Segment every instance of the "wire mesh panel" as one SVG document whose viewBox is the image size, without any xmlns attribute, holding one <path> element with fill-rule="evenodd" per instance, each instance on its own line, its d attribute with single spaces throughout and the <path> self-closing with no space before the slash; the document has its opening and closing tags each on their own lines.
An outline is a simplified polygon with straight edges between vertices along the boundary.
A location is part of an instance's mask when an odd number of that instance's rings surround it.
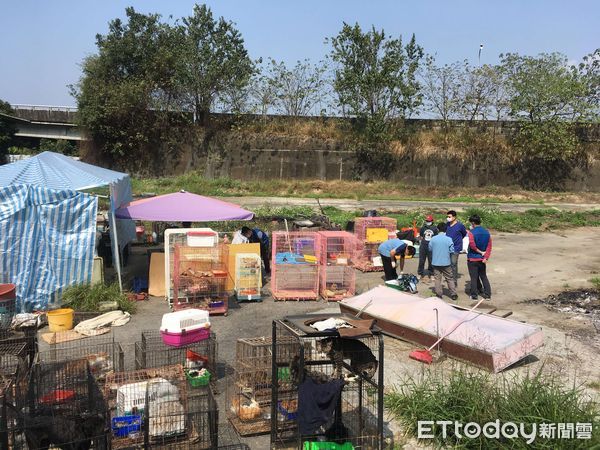
<svg viewBox="0 0 600 450">
<path fill-rule="evenodd" d="M 16 405 L 14 409 L 16 427 L 10 438 L 12 449 L 46 449 L 50 448 L 77 449 L 86 448 L 107 449 L 107 406 L 97 383 L 86 360 L 78 360 L 58 363 L 41 363 L 33 365 L 28 384 L 18 386 Z"/>
<path fill-rule="evenodd" d="M 322 249 L 320 263 L 323 265 L 336 265 L 351 266 L 356 252 L 357 241 L 356 236 L 348 232 L 342 231 L 320 231 Z"/>
<path fill-rule="evenodd" d="M 217 343 L 215 334 L 211 333 L 209 338 L 181 347 L 173 347 L 165 344 L 163 341 L 159 331 L 153 330 L 142 331 L 141 341 L 135 343 L 135 369 L 141 369 L 158 368 L 170 365 L 181 364 L 184 368 L 195 370 L 205 368 L 211 373 L 211 381 L 216 380 L 217 358 Z"/>
<path fill-rule="evenodd" d="M 42 362 L 62 362 L 83 359 L 87 360 L 89 364 L 91 372 L 98 382 L 102 383 L 106 379 L 107 375 L 124 370 L 124 353 L 120 343 L 114 341 L 114 336 L 111 334 L 86 338 L 81 340 L 71 341 L 53 345 L 47 350 L 42 351 L 37 353 L 37 361 Z"/>
<path fill-rule="evenodd" d="M 323 298 L 328 301 L 338 301 L 353 296 L 355 293 L 355 271 L 353 267 L 345 266 L 336 266 L 332 265 L 321 267 L 320 280 L 321 280 L 320 293 Z"/>
<path fill-rule="evenodd" d="M 227 390 L 228 418 L 240 435 L 245 436 L 265 434 L 269 433 L 271 427 L 270 416 L 271 412 L 272 348 L 272 337 L 238 338 L 236 350 L 236 359 L 233 373 L 228 380 Z M 282 354 L 287 353 L 291 356 L 299 351 L 297 340 L 289 339 L 282 339 L 277 343 Z M 279 378 L 289 378 L 289 372 L 285 368 L 278 374 Z"/>
<path fill-rule="evenodd" d="M 236 298 L 240 301 L 257 301 L 261 299 L 261 288 L 262 284 L 261 265 L 261 259 L 259 255 L 247 253 L 241 253 L 236 255 L 235 284 Z"/>
<path fill-rule="evenodd" d="M 383 445 L 383 338 L 376 329 L 371 336 L 358 339 L 343 338 L 335 331 L 318 332 L 305 325 L 310 320 L 321 320 L 315 315 L 289 317 L 273 322 L 273 353 L 272 376 L 284 369 L 289 370 L 289 380 L 279 379 L 278 383 L 272 383 L 271 434 L 271 445 L 276 448 L 288 448 L 292 443 L 299 449 L 307 442 L 330 442 L 342 445 L 348 441 L 356 449 L 380 449 Z M 298 353 L 290 357 L 289 353 L 278 351 L 277 340 L 290 338 L 298 340 Z M 351 320 L 351 318 L 340 315 L 332 315 L 338 319 Z"/>
<path fill-rule="evenodd" d="M 27 343 L 0 343 L 0 380 L 15 380 L 26 375 L 28 366 L 27 359 Z"/>
<path fill-rule="evenodd" d="M 30 326 L 26 327 L 22 327 L 19 331 L 12 331 L 8 334 L 4 334 L 3 338 L 0 339 L 0 344 L 19 344 L 23 343 L 26 344 L 27 361 L 29 368 L 33 363 L 38 350 L 37 327 L 35 326 Z"/>
<path fill-rule="evenodd" d="M 383 271 L 383 265 L 381 261 L 379 261 L 380 257 L 378 249 L 380 244 L 376 243 L 364 243 L 359 241 L 357 244 L 357 248 L 354 260 L 354 267 L 363 272 L 370 272 Z"/>
</svg>

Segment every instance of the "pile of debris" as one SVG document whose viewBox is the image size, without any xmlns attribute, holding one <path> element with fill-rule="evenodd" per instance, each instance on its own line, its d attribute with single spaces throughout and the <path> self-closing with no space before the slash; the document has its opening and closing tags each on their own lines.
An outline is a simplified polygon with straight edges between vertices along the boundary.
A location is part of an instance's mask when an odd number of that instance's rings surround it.
<svg viewBox="0 0 600 450">
<path fill-rule="evenodd" d="M 535 304 L 545 304 L 549 309 L 560 312 L 567 312 L 579 314 L 600 314 L 600 291 L 593 289 L 576 289 L 562 292 L 558 294 L 549 295 L 546 299 L 536 299 L 528 300 L 524 303 Z"/>
</svg>

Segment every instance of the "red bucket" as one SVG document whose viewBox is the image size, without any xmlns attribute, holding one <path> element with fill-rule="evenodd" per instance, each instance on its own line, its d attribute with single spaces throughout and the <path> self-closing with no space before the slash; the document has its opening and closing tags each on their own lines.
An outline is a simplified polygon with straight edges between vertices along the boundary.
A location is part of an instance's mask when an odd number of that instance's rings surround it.
<svg viewBox="0 0 600 450">
<path fill-rule="evenodd" d="M 13 284 L 0 284 L 0 300 L 11 300 L 16 298 L 16 286 Z"/>
</svg>

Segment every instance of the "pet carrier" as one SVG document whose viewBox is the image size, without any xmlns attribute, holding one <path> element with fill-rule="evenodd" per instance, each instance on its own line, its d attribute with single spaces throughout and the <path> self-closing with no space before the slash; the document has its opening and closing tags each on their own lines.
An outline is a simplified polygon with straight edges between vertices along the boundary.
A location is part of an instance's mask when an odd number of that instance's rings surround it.
<svg viewBox="0 0 600 450">
<path fill-rule="evenodd" d="M 352 267 L 348 267 L 354 265 L 354 259 L 356 251 L 357 241 L 356 237 L 350 233 L 346 232 L 332 231 L 320 232 L 322 242 L 320 282 L 320 293 L 323 298 L 329 301 L 337 301 L 354 295 L 355 291 L 355 273 Z"/>
<path fill-rule="evenodd" d="M 235 290 L 238 301 L 261 301 L 261 296 L 262 277 L 261 272 L 261 259 L 259 255 L 247 253 L 240 253 L 236 255 Z"/>
<path fill-rule="evenodd" d="M 141 341 L 136 342 L 135 347 L 135 365 L 136 369 L 147 369 L 179 364 L 183 365 L 185 369 L 194 370 L 207 369 L 210 373 L 213 380 L 216 376 L 217 360 L 217 348 L 216 337 L 214 333 L 210 334 L 209 338 L 190 344 L 180 347 L 173 347 L 165 344 L 162 339 L 158 331 L 151 330 L 142 332 L 141 337 Z"/>
<path fill-rule="evenodd" d="M 353 267 L 343 266 L 323 266 L 321 269 L 320 279 L 321 283 L 320 293 L 323 298 L 328 301 L 338 301 L 353 296 L 355 293 L 355 271 Z"/>
<path fill-rule="evenodd" d="M 173 281 L 175 256 L 175 246 L 201 247 L 208 248 L 217 246 L 219 242 L 217 233 L 209 228 L 192 228 L 190 229 L 166 229 L 164 233 L 165 261 L 165 288 L 167 300 L 172 301 L 174 293 Z"/>
<path fill-rule="evenodd" d="M 316 232 L 273 232 L 271 292 L 275 300 L 317 300 L 319 296 L 319 270 L 318 263 L 321 257 L 321 235 Z"/>
<path fill-rule="evenodd" d="M 241 436 L 268 434 L 270 430 L 271 396 L 272 339 L 267 337 L 237 339 L 236 358 L 233 372 L 228 380 L 227 389 L 227 416 L 234 427 Z M 298 341 L 291 339 L 281 339 L 278 343 L 280 354 L 288 353 L 291 357 L 299 352 Z M 281 370 L 278 374 L 279 379 L 289 379 L 289 371 Z"/>
<path fill-rule="evenodd" d="M 328 441 L 341 445 L 349 442 L 354 448 L 369 449 L 383 449 L 383 337 L 378 329 L 364 330 L 361 338 L 341 337 L 339 332 L 330 330 L 319 332 L 308 324 L 323 320 L 323 315 L 290 316 L 273 322 L 272 349 L 272 378 L 285 369 L 289 370 L 289 379 L 280 379 L 271 385 L 271 448 L 287 448 L 295 443 L 295 448 L 301 448 L 304 442 Z M 296 341 L 298 352 L 292 355 L 288 352 L 281 352 L 278 343 L 282 339 Z M 326 316 L 352 324 L 354 318 L 340 314 Z"/>
<path fill-rule="evenodd" d="M 160 333 L 165 344 L 176 347 L 180 347 L 209 338 L 210 334 L 210 324 L 208 311 L 197 309 L 185 309 L 187 310 L 178 311 L 171 313 L 167 313 L 163 315 L 160 329 Z"/>
<path fill-rule="evenodd" d="M 11 324 L 16 311 L 16 286 L 13 284 L 0 284 L 0 338 L 3 338 L 10 334 Z"/>
</svg>

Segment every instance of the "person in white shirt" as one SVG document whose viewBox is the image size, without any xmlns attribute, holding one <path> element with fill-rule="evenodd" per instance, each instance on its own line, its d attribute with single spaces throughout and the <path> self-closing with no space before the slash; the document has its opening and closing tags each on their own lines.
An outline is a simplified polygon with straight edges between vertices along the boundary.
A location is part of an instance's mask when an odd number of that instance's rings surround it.
<svg viewBox="0 0 600 450">
<path fill-rule="evenodd" d="M 231 243 L 234 244 L 244 244 L 249 243 L 249 238 L 252 234 L 252 230 L 245 226 L 241 228 L 243 229 L 237 231 L 234 235 Z"/>
</svg>

